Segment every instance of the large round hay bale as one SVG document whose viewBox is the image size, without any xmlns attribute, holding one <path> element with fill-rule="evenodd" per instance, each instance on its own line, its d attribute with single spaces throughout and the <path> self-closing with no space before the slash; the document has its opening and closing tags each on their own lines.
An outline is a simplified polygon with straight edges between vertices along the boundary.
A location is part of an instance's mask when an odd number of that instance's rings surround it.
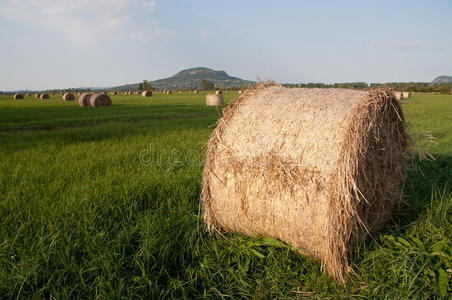
<svg viewBox="0 0 452 300">
<path fill-rule="evenodd" d="M 36 93 L 35 96 L 35 98 L 40 98 L 41 93 Z"/>
<path fill-rule="evenodd" d="M 223 96 L 222 94 L 207 94 L 206 97 L 206 105 L 209 106 L 219 106 L 224 105 L 224 101 Z"/>
<path fill-rule="evenodd" d="M 152 97 L 152 92 L 148 90 L 142 92 L 142 97 Z"/>
<path fill-rule="evenodd" d="M 84 107 L 89 106 L 89 97 L 93 94 L 91 93 L 81 93 L 77 101 L 77 105 L 80 107 Z"/>
<path fill-rule="evenodd" d="M 166 94 L 170 95 L 168 94 L 172 94 L 172 91 L 168 90 L 167 89 Z"/>
<path fill-rule="evenodd" d="M 50 94 L 45 93 L 41 93 L 40 95 L 40 99 L 45 100 L 50 98 L 49 95 Z"/>
<path fill-rule="evenodd" d="M 403 93 L 401 92 L 393 92 L 396 99 L 399 100 L 403 100 L 404 96 L 403 98 Z"/>
<path fill-rule="evenodd" d="M 25 95 L 29 97 L 32 95 L 28 93 L 28 94 Z"/>
<path fill-rule="evenodd" d="M 409 92 L 404 92 L 402 93 L 403 99 L 407 99 L 411 97 L 411 93 Z"/>
<path fill-rule="evenodd" d="M 221 94 L 222 95 L 223 94 L 222 90 L 217 90 L 216 89 L 215 94 Z"/>
<path fill-rule="evenodd" d="M 89 105 L 90 107 L 94 107 L 111 106 L 112 104 L 112 102 L 109 96 L 103 93 L 96 93 L 89 96 Z"/>
<path fill-rule="evenodd" d="M 71 101 L 75 100 L 75 98 L 73 94 L 71 93 L 65 93 L 62 95 L 62 99 L 65 101 Z"/>
<path fill-rule="evenodd" d="M 198 90 L 194 90 L 194 93 L 197 94 L 200 92 Z"/>
<path fill-rule="evenodd" d="M 14 94 L 13 98 L 17 100 L 22 99 L 24 99 L 23 95 L 18 93 Z"/>
<path fill-rule="evenodd" d="M 280 239 L 303 253 L 309 253 L 321 259 L 328 272 L 339 281 L 344 281 L 349 270 L 348 258 L 351 250 L 369 233 L 375 233 L 391 218 L 391 210 L 401 199 L 401 186 L 404 180 L 406 150 L 409 139 L 405 130 L 405 123 L 400 105 L 391 92 L 381 91 L 361 91 L 346 89 L 288 89 L 275 85 L 263 85 L 245 91 L 239 99 L 224 109 L 223 114 L 208 143 L 203 178 L 201 200 L 203 216 L 209 232 L 227 230 L 251 235 L 268 236 Z"/>
</svg>

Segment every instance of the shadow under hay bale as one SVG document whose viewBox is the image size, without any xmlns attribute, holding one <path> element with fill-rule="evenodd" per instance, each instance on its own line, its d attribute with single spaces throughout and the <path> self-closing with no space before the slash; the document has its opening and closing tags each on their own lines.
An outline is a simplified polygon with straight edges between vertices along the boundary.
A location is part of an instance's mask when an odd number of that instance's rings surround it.
<svg viewBox="0 0 452 300">
<path fill-rule="evenodd" d="M 301 253 L 314 255 L 320 258 L 328 273 L 337 280 L 344 282 L 349 268 L 348 258 L 352 249 L 362 242 L 368 233 L 374 234 L 390 219 L 393 208 L 401 199 L 401 186 L 404 180 L 406 149 L 409 141 L 401 108 L 391 92 L 376 90 L 367 92 L 347 89 L 287 89 L 274 84 L 263 84 L 245 91 L 240 98 L 224 109 L 224 113 L 208 142 L 201 197 L 203 216 L 209 232 L 224 230 L 277 238 L 293 246 Z"/>
<path fill-rule="evenodd" d="M 223 96 L 222 94 L 207 94 L 206 97 L 206 105 L 209 106 L 219 106 L 224 105 L 224 101 Z"/>
</svg>

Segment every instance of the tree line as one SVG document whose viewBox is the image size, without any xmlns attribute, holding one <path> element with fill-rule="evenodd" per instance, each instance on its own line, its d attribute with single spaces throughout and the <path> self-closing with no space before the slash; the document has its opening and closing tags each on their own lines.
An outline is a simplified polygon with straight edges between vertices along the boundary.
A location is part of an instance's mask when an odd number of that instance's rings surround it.
<svg viewBox="0 0 452 300">
<path fill-rule="evenodd" d="M 452 88 L 452 82 L 444 84 L 438 85 L 432 85 L 431 83 L 423 82 L 401 82 L 379 83 L 371 83 L 370 85 L 364 82 L 353 82 L 349 83 L 336 83 L 332 84 L 320 83 L 311 83 L 289 84 L 283 84 L 283 86 L 291 88 L 299 87 L 310 88 L 344 88 L 365 90 L 379 88 L 389 88 L 393 90 L 401 91 L 416 92 L 430 92 L 449 93 Z"/>
</svg>

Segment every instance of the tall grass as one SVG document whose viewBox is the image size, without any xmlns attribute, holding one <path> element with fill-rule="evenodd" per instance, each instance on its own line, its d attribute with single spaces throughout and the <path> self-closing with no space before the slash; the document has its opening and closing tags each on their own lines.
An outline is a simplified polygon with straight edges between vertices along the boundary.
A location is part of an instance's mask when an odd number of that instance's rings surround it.
<svg viewBox="0 0 452 300">
<path fill-rule="evenodd" d="M 77 108 L 74 103 L 60 101 L 55 97 L 48 101 L 29 99 L 16 101 L 0 97 L 0 295 L 4 298 L 48 297 L 63 298 L 285 298 L 430 298 L 450 296 L 450 252 L 452 191 L 450 177 L 452 166 L 452 124 L 448 123 L 448 112 L 452 111 L 452 96 L 415 96 L 403 105 L 411 133 L 421 147 L 436 158 L 420 161 L 415 155 L 410 162 L 405 190 L 407 204 L 399 208 L 395 218 L 381 234 L 369 240 L 353 253 L 352 264 L 354 272 L 345 286 L 336 283 L 321 272 L 321 263 L 314 258 L 301 256 L 291 251 L 288 246 L 270 238 L 251 238 L 236 234 L 209 236 L 204 232 L 202 221 L 197 219 L 204 146 L 219 115 L 217 109 L 203 105 L 205 95 L 155 95 L 151 99 L 134 96 L 113 96 L 113 106 L 99 109 Z M 226 102 L 231 101 L 237 94 L 225 94 Z"/>
</svg>

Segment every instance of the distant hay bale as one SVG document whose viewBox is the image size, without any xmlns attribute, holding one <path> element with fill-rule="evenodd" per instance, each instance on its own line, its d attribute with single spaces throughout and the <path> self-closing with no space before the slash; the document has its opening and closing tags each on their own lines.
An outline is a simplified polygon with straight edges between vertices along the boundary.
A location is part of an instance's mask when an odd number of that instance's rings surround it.
<svg viewBox="0 0 452 300">
<path fill-rule="evenodd" d="M 25 95 L 29 97 L 32 95 L 28 93 L 28 94 Z"/>
<path fill-rule="evenodd" d="M 403 98 L 403 93 L 401 92 L 393 92 L 395 96 L 396 99 L 399 100 L 403 100 L 404 96 Z"/>
<path fill-rule="evenodd" d="M 89 106 L 89 97 L 93 94 L 91 93 L 81 93 L 77 101 L 77 105 L 80 107 L 85 107 Z"/>
<path fill-rule="evenodd" d="M 48 96 L 50 95 L 46 93 L 42 93 L 41 95 L 40 93 L 40 99 L 45 100 L 51 98 Z"/>
<path fill-rule="evenodd" d="M 224 101 L 223 96 L 222 94 L 207 94 L 206 97 L 206 105 L 209 106 L 219 106 L 224 105 Z"/>
<path fill-rule="evenodd" d="M 23 95 L 18 93 L 14 94 L 13 98 L 17 100 L 22 99 L 24 99 Z"/>
<path fill-rule="evenodd" d="M 89 100 L 88 100 L 90 108 L 91 107 L 96 107 L 111 106 L 112 104 L 112 102 L 109 96 L 103 93 L 97 93 L 89 95 Z"/>
<path fill-rule="evenodd" d="M 409 141 L 401 108 L 391 92 L 378 90 L 364 91 L 345 89 L 287 89 L 277 85 L 264 84 L 258 87 L 248 89 L 241 97 L 223 110 L 223 115 L 208 142 L 202 185 L 201 200 L 203 216 L 209 232 L 226 230 L 254 236 L 271 236 L 289 244 L 301 253 L 314 255 L 320 258 L 327 271 L 337 280 L 344 282 L 349 268 L 348 258 L 352 251 L 365 237 L 367 232 L 376 233 L 391 217 L 392 208 L 402 199 L 401 186 L 404 180 L 406 149 Z"/>
<path fill-rule="evenodd" d="M 403 99 L 407 99 L 411 97 L 411 93 L 409 92 L 404 92 L 402 93 Z"/>
<path fill-rule="evenodd" d="M 197 94 L 200 92 L 198 90 L 194 90 L 194 93 Z"/>
<path fill-rule="evenodd" d="M 152 92 L 148 90 L 147 91 L 143 91 L 142 93 L 142 97 L 152 97 Z"/>
<path fill-rule="evenodd" d="M 71 101 L 75 100 L 75 98 L 73 94 L 71 93 L 65 93 L 62 95 L 62 99 L 65 101 Z"/>
<path fill-rule="evenodd" d="M 40 98 L 41 93 L 40 95 L 40 93 L 36 93 L 35 96 L 35 98 Z"/>
<path fill-rule="evenodd" d="M 214 93 L 217 94 L 221 94 L 222 95 L 223 94 L 222 90 L 218 90 Z"/>
<path fill-rule="evenodd" d="M 168 94 L 172 94 L 173 93 L 169 90 L 167 90 L 166 93 L 166 94 L 170 95 Z"/>
<path fill-rule="evenodd" d="M 242 91 L 240 90 L 238 90 L 238 94 L 242 94 Z"/>
</svg>

